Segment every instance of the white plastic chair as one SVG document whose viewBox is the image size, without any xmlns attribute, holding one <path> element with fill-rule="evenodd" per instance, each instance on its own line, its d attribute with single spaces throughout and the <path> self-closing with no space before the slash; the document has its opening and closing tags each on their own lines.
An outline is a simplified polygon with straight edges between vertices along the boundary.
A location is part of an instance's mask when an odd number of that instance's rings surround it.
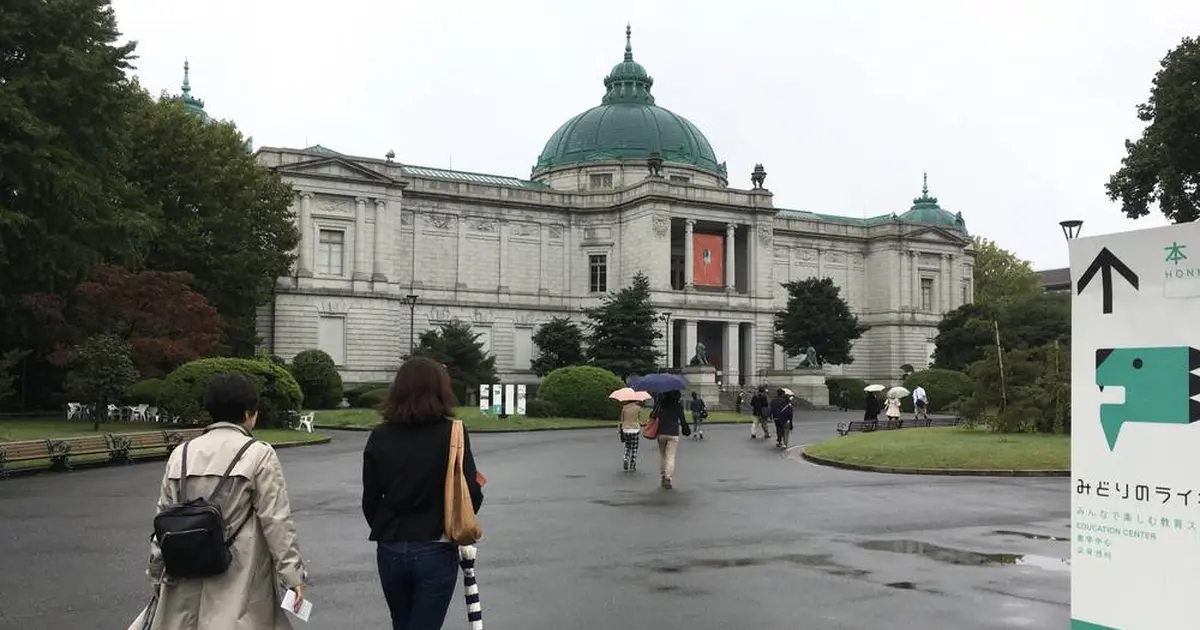
<svg viewBox="0 0 1200 630">
<path fill-rule="evenodd" d="M 144 422 L 148 421 L 147 414 L 148 405 L 144 404 L 140 404 L 130 408 L 129 412 L 130 420 L 137 422 Z"/>
<path fill-rule="evenodd" d="M 160 421 L 158 408 L 155 406 L 149 406 L 145 411 L 144 415 L 147 421 L 156 423 Z"/>
<path fill-rule="evenodd" d="M 84 420 L 86 415 L 84 407 L 82 403 L 72 402 L 67 402 L 67 420 Z"/>
<path fill-rule="evenodd" d="M 304 430 L 310 433 L 313 433 L 313 424 L 315 413 L 312 413 L 300 416 L 299 423 L 299 430 Z"/>
</svg>

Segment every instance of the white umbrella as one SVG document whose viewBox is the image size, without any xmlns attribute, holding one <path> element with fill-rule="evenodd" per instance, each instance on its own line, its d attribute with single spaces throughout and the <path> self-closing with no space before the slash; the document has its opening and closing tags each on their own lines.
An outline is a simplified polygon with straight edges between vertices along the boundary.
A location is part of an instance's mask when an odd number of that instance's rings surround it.
<svg viewBox="0 0 1200 630">
<path fill-rule="evenodd" d="M 865 387 L 863 391 L 870 392 L 877 392 L 884 391 L 886 388 L 882 385 L 876 384 L 872 384 Z"/>
<path fill-rule="evenodd" d="M 795 395 L 793 391 L 788 388 L 782 388 L 782 393 L 783 391 L 784 395 L 794 397 Z"/>
<path fill-rule="evenodd" d="M 903 387 L 899 386 L 895 386 L 887 391 L 887 398 L 903 398 L 909 396 L 911 392 L 907 389 Z"/>
</svg>

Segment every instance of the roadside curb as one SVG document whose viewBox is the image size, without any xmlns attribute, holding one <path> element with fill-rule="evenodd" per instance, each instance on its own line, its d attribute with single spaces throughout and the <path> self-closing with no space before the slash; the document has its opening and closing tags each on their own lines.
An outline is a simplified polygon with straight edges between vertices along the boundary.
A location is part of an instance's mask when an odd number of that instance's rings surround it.
<svg viewBox="0 0 1200 630">
<path fill-rule="evenodd" d="M 38 467 L 34 468 L 8 469 L 8 478 L 31 477 L 43 473 L 62 474 L 58 471 L 52 471 L 47 467 Z M 317 440 L 298 442 L 288 442 L 272 445 L 275 450 L 302 447 L 323 445 L 330 443 L 333 438 L 327 435 Z M 117 468 L 122 466 L 106 460 L 90 461 L 72 465 L 70 472 L 85 470 L 107 468 Z M 138 456 L 134 456 L 128 465 L 165 461 L 169 457 L 168 453 Z"/>
<path fill-rule="evenodd" d="M 468 429 L 473 435 L 490 434 L 507 434 L 573 431 L 590 430 L 609 430 L 617 426 L 617 420 L 612 420 L 612 426 L 539 427 L 506 429 L 492 429 L 488 430 L 476 429 Z M 314 424 L 314 429 L 319 429 L 335 431 L 362 432 L 370 432 L 374 427 L 348 426 L 335 426 L 319 424 Z M 711 422 L 705 421 L 703 425 L 749 425 L 750 421 L 717 421 Z"/>
<path fill-rule="evenodd" d="M 806 461 L 818 465 L 854 471 L 890 474 L 973 477 L 1014 477 L 1037 478 L 1055 478 L 1070 477 L 1070 470 L 1020 470 L 988 469 L 942 469 L 920 468 L 898 468 L 842 462 L 808 454 L 805 449 L 800 451 L 800 457 Z"/>
</svg>

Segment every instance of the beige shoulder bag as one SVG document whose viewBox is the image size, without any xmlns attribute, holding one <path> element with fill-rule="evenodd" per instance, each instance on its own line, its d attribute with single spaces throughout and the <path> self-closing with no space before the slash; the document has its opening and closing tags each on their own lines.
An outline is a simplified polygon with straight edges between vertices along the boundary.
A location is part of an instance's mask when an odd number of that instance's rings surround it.
<svg viewBox="0 0 1200 630">
<path fill-rule="evenodd" d="M 447 538 L 460 546 L 474 544 L 482 538 L 483 532 L 477 520 L 467 483 L 463 467 L 465 448 L 464 430 L 461 420 L 453 421 L 450 440 L 450 450 L 445 485 L 445 502 L 444 527 Z"/>
</svg>

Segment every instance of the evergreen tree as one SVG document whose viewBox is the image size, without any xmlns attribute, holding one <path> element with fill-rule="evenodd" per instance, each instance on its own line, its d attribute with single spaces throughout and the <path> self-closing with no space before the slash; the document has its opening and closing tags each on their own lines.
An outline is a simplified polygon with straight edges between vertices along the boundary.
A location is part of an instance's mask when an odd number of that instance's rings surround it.
<svg viewBox="0 0 1200 630">
<path fill-rule="evenodd" d="M 129 346 L 117 336 L 109 334 L 100 334 L 86 340 L 75 349 L 66 389 L 71 396 L 89 406 L 95 430 L 99 430 L 99 425 L 107 416 L 108 405 L 122 402 L 140 375 L 129 355 Z"/>
<path fill-rule="evenodd" d="M 583 334 L 577 325 L 566 318 L 555 318 L 538 328 L 532 339 L 538 350 L 537 356 L 532 362 L 532 370 L 539 376 L 543 376 L 558 368 L 585 364 L 586 359 L 583 350 Z"/>
<path fill-rule="evenodd" d="M 655 342 L 663 336 L 657 325 L 658 318 L 650 303 L 650 288 L 648 278 L 640 272 L 634 277 L 631 285 L 606 296 L 599 307 L 587 311 L 589 332 L 588 337 L 588 357 L 592 365 L 609 370 L 621 378 L 656 371 L 662 354 L 656 349 Z"/>
<path fill-rule="evenodd" d="M 438 361 L 447 367 L 453 384 L 455 394 L 461 403 L 468 393 L 482 384 L 493 384 L 497 379 L 495 372 L 495 357 L 486 355 L 483 349 L 483 343 L 479 341 L 480 333 L 473 332 L 469 324 L 455 320 L 421 334 L 414 355 L 425 356 Z"/>
<path fill-rule="evenodd" d="M 851 351 L 853 341 L 859 338 L 869 327 L 860 324 L 845 302 L 839 295 L 839 289 L 830 278 L 811 278 L 781 284 L 789 292 L 786 309 L 775 314 L 775 341 L 791 356 L 803 355 L 809 345 L 815 349 L 821 362 L 837 365 L 846 365 L 853 362 Z"/>
</svg>

